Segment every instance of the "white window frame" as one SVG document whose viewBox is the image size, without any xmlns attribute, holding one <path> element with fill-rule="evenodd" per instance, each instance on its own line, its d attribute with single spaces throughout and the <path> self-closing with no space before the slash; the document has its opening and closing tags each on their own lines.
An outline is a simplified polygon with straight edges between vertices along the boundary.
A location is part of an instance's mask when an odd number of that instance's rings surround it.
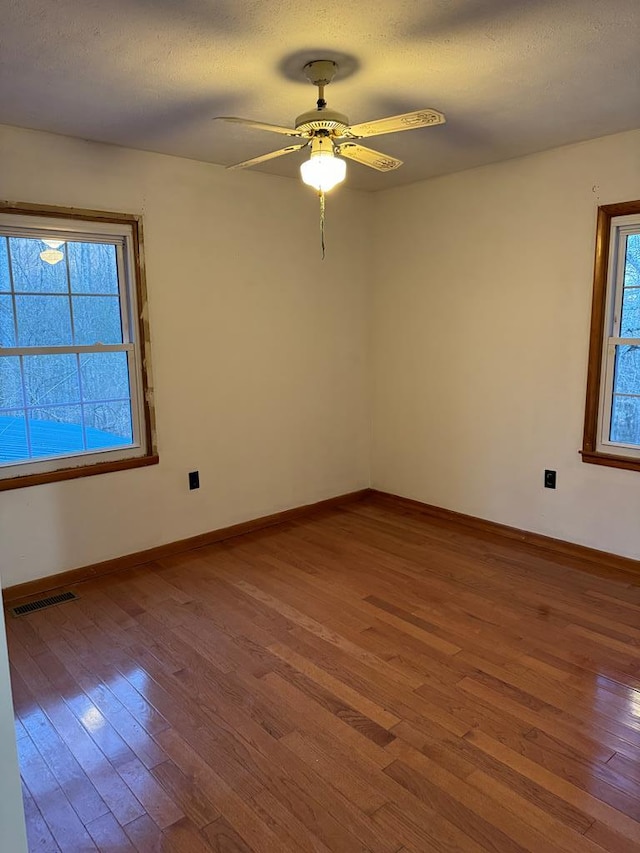
<svg viewBox="0 0 640 853">
<path fill-rule="evenodd" d="M 621 338 L 620 334 L 626 253 L 626 237 L 640 234 L 640 214 L 612 217 L 610 226 L 602 355 L 602 367 L 598 413 L 598 425 L 596 449 L 599 453 L 619 455 L 629 458 L 640 459 L 640 445 L 612 441 L 610 437 L 611 419 L 613 409 L 616 347 L 622 345 L 631 345 L 640 346 L 640 338 Z"/>
<path fill-rule="evenodd" d="M 101 450 L 83 450 L 68 454 L 0 464 L 0 489 L 10 483 L 30 485 L 31 477 L 45 481 L 80 475 L 75 469 L 83 469 L 83 474 L 117 469 L 109 464 L 123 463 L 121 467 L 131 467 L 137 463 L 151 464 L 158 461 L 150 444 L 150 429 L 143 361 L 149 356 L 143 350 L 139 318 L 141 310 L 139 272 L 140 268 L 138 218 L 130 216 L 120 220 L 117 214 L 100 214 L 93 219 L 88 212 L 86 220 L 80 214 L 66 219 L 62 213 L 35 215 L 31 212 L 6 212 L 0 209 L 0 236 L 81 241 L 114 245 L 116 249 L 116 262 L 123 344 L 82 346 L 0 347 L 0 356 L 22 356 L 44 354 L 77 354 L 122 351 L 127 353 L 132 422 L 132 444 L 121 447 Z M 11 297 L 16 299 L 12 281 Z"/>
</svg>

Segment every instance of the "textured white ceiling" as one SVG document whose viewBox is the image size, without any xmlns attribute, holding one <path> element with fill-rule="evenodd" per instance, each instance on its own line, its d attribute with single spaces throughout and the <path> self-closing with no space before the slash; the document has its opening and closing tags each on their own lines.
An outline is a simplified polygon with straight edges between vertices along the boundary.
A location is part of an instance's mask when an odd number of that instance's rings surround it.
<svg viewBox="0 0 640 853">
<path fill-rule="evenodd" d="M 331 84 L 326 93 L 329 106 L 347 114 L 353 123 L 424 107 L 433 107 L 447 114 L 447 125 L 374 138 L 370 145 L 406 161 L 399 171 L 383 174 L 349 162 L 347 181 L 351 187 L 376 190 L 640 126 L 640 0 L 311 0 L 3 0 L 0 24 L 0 122 L 228 165 L 283 146 L 287 138 L 211 120 L 215 115 L 236 115 L 291 126 L 296 115 L 315 106 L 315 89 L 296 72 L 306 59 L 347 55 L 349 74 Z M 262 171 L 295 176 L 302 155 L 296 153 L 261 166 Z"/>
</svg>

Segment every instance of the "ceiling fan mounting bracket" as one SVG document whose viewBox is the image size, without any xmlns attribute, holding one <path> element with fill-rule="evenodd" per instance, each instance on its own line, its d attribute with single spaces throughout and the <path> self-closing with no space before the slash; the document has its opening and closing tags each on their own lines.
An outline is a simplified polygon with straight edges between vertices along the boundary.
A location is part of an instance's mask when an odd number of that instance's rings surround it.
<svg viewBox="0 0 640 853">
<path fill-rule="evenodd" d="M 303 69 L 304 73 L 307 78 L 313 85 L 323 87 L 329 84 L 333 79 L 338 71 L 338 67 L 337 63 L 331 60 L 314 60 L 306 64 Z"/>
</svg>

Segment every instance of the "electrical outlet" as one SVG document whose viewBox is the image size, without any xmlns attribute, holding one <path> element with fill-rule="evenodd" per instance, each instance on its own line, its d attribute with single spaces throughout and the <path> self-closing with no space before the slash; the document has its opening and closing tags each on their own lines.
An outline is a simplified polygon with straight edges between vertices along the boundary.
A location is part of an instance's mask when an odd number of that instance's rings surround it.
<svg viewBox="0 0 640 853">
<path fill-rule="evenodd" d="M 544 484 L 545 488 L 556 489 L 556 471 L 552 470 L 546 469 L 544 473 Z"/>
<path fill-rule="evenodd" d="M 200 488 L 199 479 L 199 471 L 194 471 L 189 473 L 189 489 L 192 490 Z"/>
</svg>

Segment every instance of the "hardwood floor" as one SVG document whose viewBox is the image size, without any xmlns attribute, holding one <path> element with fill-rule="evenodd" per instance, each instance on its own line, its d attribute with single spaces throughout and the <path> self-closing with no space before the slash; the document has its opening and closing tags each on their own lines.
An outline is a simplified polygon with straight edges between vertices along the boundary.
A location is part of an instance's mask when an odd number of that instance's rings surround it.
<svg viewBox="0 0 640 853">
<path fill-rule="evenodd" d="M 76 587 L 81 600 L 7 622 L 29 847 L 34 851 L 136 851 L 296 853 L 425 853 L 429 851 L 640 851 L 640 588 L 632 576 L 603 577 L 524 546 L 491 538 L 370 500 L 214 545 Z"/>
</svg>

